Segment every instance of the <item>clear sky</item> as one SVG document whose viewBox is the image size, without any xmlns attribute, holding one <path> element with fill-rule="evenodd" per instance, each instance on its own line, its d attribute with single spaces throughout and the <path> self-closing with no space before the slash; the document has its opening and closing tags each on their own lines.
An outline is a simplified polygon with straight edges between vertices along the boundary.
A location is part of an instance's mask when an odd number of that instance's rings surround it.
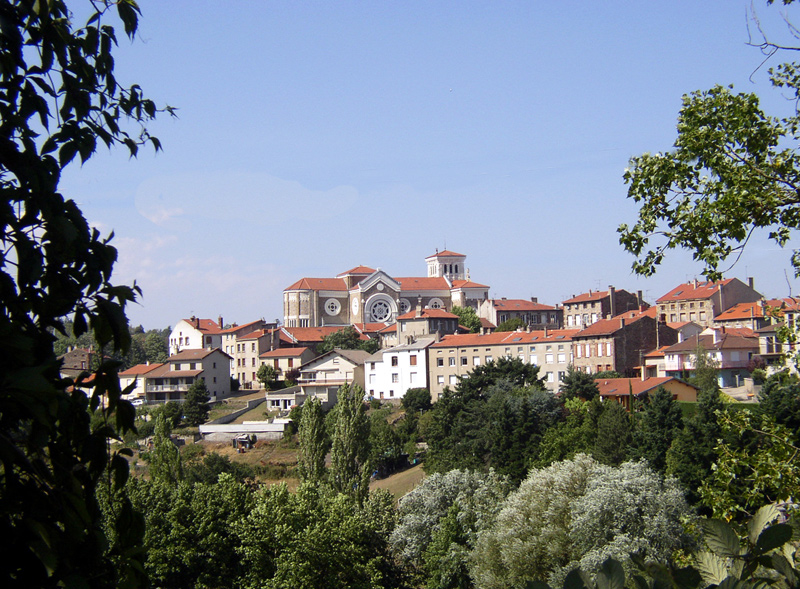
<svg viewBox="0 0 800 589">
<path fill-rule="evenodd" d="M 700 267 L 685 253 L 674 253 L 654 278 L 644 280 L 631 275 L 632 257 L 618 245 L 617 226 L 636 219 L 635 204 L 627 200 L 622 175 L 630 156 L 671 149 L 682 94 L 722 83 L 761 95 L 768 112 L 785 115 L 794 106 L 769 86 L 759 49 L 747 46 L 749 0 L 618 2 L 452 2 L 408 1 L 338 2 L 138 0 L 143 14 L 137 39 L 130 44 L 121 31 L 116 67 L 120 83 L 139 83 L 149 97 L 178 108 L 178 118 L 163 116 L 149 127 L 165 146 L 157 156 L 148 149 L 131 161 L 123 150 L 100 153 L 83 167 L 75 165 L 65 173 L 61 190 L 80 204 L 90 222 L 106 233 L 113 230 L 120 255 L 114 281 L 139 284 L 145 295 L 128 313 L 132 323 L 160 329 L 192 314 L 235 322 L 282 318 L 282 290 L 301 277 L 329 277 L 362 263 L 397 276 L 425 276 L 424 258 L 445 247 L 466 255 L 472 280 L 491 286 L 490 297 L 537 298 L 553 305 L 575 294 L 608 287 L 641 290 L 650 303 L 679 283 L 700 276 Z M 758 238 L 727 277 L 754 277 L 756 289 L 768 297 L 800 292 L 789 265 L 790 252 Z M 758 17 L 775 37 L 785 36 L 780 7 L 757 2 Z"/>
</svg>

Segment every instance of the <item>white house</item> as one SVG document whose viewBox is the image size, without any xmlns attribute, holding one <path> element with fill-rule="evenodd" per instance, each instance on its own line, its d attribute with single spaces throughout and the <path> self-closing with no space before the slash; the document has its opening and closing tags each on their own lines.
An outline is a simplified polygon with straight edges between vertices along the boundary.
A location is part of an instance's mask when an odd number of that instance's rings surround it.
<svg viewBox="0 0 800 589">
<path fill-rule="evenodd" d="M 203 378 L 212 401 L 230 396 L 230 374 L 229 369 L 230 357 L 219 349 L 188 349 L 171 356 L 166 363 L 144 375 L 146 402 L 151 403 L 159 403 L 171 401 L 183 402 L 190 386 L 199 378 Z"/>
<path fill-rule="evenodd" d="M 201 319 L 193 316 L 188 319 L 181 319 L 172 330 L 169 339 L 169 352 L 171 356 L 185 349 L 210 349 L 222 347 L 222 317 L 218 317 L 220 322 L 216 323 L 210 319 Z"/>
<path fill-rule="evenodd" d="M 330 407 L 336 404 L 338 388 L 345 384 L 351 385 L 356 384 L 364 388 L 364 363 L 369 356 L 367 352 L 360 350 L 350 350 L 337 348 L 312 360 L 300 368 L 301 373 L 299 383 L 303 395 L 307 398 L 311 396 L 318 396 L 324 407 Z"/>
<path fill-rule="evenodd" d="M 145 385 L 146 375 L 164 365 L 161 363 L 146 364 L 139 364 L 124 371 L 119 372 L 120 386 L 123 391 L 129 386 L 134 384 L 134 389 L 123 398 L 130 401 L 145 398 Z"/>
<path fill-rule="evenodd" d="M 368 398 L 391 399 L 401 399 L 409 388 L 428 388 L 427 348 L 437 340 L 433 337 L 420 339 L 414 342 L 382 350 L 367 358 L 365 366 L 365 393 Z"/>
</svg>

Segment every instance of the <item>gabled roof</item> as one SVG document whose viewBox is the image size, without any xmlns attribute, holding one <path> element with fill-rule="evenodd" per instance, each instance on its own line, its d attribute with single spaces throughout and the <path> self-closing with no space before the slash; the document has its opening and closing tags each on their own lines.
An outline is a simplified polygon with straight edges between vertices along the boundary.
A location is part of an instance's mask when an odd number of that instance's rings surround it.
<svg viewBox="0 0 800 589">
<path fill-rule="evenodd" d="M 489 286 L 468 280 L 453 280 L 452 285 L 453 283 L 453 289 L 474 288 L 489 288 Z"/>
<path fill-rule="evenodd" d="M 484 318 L 480 318 L 480 321 L 481 327 L 489 329 L 496 329 L 497 326 L 493 324 L 490 320 Z"/>
<path fill-rule="evenodd" d="M 379 333 L 389 327 L 394 329 L 395 325 L 384 322 L 370 322 L 366 323 L 355 323 L 351 325 L 361 334 L 374 333 Z M 363 337 L 360 339 L 364 339 Z"/>
<path fill-rule="evenodd" d="M 285 358 L 302 356 L 310 348 L 302 347 L 296 348 L 279 348 L 262 353 L 259 357 L 262 358 Z"/>
<path fill-rule="evenodd" d="M 211 334 L 217 334 L 221 332 L 221 326 L 211 319 L 190 318 L 182 320 L 187 323 L 202 333 Z"/>
<path fill-rule="evenodd" d="M 348 275 L 369 275 L 377 271 L 376 270 L 366 266 L 360 265 L 337 275 L 337 278 L 342 278 Z"/>
<path fill-rule="evenodd" d="M 440 342 L 433 344 L 431 348 L 470 347 L 516 344 L 520 345 L 544 343 L 555 343 L 570 342 L 575 330 L 528 331 L 497 332 L 482 334 L 463 334 L 445 335 Z"/>
<path fill-rule="evenodd" d="M 449 291 L 451 288 L 447 281 L 444 277 L 403 277 L 394 279 L 400 283 L 403 291 L 413 291 L 436 290 L 440 290 Z"/>
<path fill-rule="evenodd" d="M 363 365 L 371 354 L 363 350 L 356 350 L 336 348 L 315 358 L 306 363 L 301 369 L 305 369 L 310 365 L 319 363 L 329 356 L 336 355 L 344 358 L 356 365 Z"/>
<path fill-rule="evenodd" d="M 171 362 L 178 361 L 197 360 L 201 360 L 213 353 L 217 352 L 229 358 L 230 356 L 218 348 L 208 349 L 207 347 L 202 349 L 184 349 L 169 357 L 168 361 Z"/>
<path fill-rule="evenodd" d="M 651 307 L 644 311 L 627 311 L 609 319 L 603 319 L 596 322 L 579 331 L 574 337 L 591 337 L 611 335 L 640 320 L 646 317 L 655 318 L 657 311 L 656 307 Z"/>
<path fill-rule="evenodd" d="M 765 307 L 780 307 L 782 301 L 777 299 L 763 301 L 763 306 L 761 301 L 753 302 L 739 303 L 724 311 L 714 318 L 715 321 L 728 321 L 755 318 L 764 318 Z"/>
<path fill-rule="evenodd" d="M 715 335 L 697 335 L 668 347 L 664 350 L 665 354 L 694 353 L 697 349 L 699 343 L 707 351 L 729 349 L 750 350 L 758 348 L 758 340 L 754 337 L 743 337 L 726 333 L 719 333 L 715 342 Z"/>
<path fill-rule="evenodd" d="M 119 377 L 129 377 L 140 376 L 148 373 L 164 365 L 161 363 L 153 363 L 151 364 L 139 364 L 132 367 L 124 371 L 119 372 Z"/>
<path fill-rule="evenodd" d="M 340 278 L 302 278 L 285 289 L 287 291 L 296 290 L 317 290 L 340 291 L 348 291 L 344 280 Z"/>
<path fill-rule="evenodd" d="M 534 302 L 524 299 L 494 299 L 491 301 L 494 308 L 498 310 L 517 311 L 546 311 L 555 310 L 555 307 Z"/>
<path fill-rule="evenodd" d="M 598 301 L 603 299 L 609 296 L 609 291 L 590 291 L 587 293 L 583 293 L 573 297 L 564 301 L 563 300 L 563 304 L 568 304 L 586 302 L 594 301 Z"/>
<path fill-rule="evenodd" d="M 268 335 L 274 330 L 268 329 L 257 329 L 259 330 L 252 331 L 242 336 L 239 336 L 237 339 L 241 341 L 248 340 L 255 340 Z"/>
<path fill-rule="evenodd" d="M 281 339 L 289 343 L 306 342 L 321 342 L 324 337 L 333 333 L 340 331 L 346 326 L 338 326 L 306 327 L 282 327 Z M 360 339 L 363 340 L 369 339 L 361 333 Z"/>
<path fill-rule="evenodd" d="M 432 258 L 445 257 L 462 257 L 464 258 L 467 257 L 463 254 L 458 253 L 448 250 L 443 250 L 425 258 L 427 260 Z"/>
<path fill-rule="evenodd" d="M 684 385 L 697 388 L 674 377 L 649 377 L 644 380 L 637 378 L 624 378 L 594 379 L 597 385 L 601 396 L 624 396 L 632 393 L 637 397 L 656 389 L 661 386 L 672 381 L 679 382 Z"/>
<path fill-rule="evenodd" d="M 225 334 L 239 332 L 244 330 L 248 332 L 248 333 L 253 330 L 255 325 L 260 324 L 263 320 L 256 320 L 245 324 L 239 325 L 234 324 L 232 327 L 220 330 L 220 334 Z"/>
<path fill-rule="evenodd" d="M 189 370 L 171 370 L 171 364 L 165 364 L 147 374 L 147 378 L 172 377 L 178 378 L 181 377 L 195 377 L 203 373 L 203 369 Z"/>
<path fill-rule="evenodd" d="M 397 317 L 397 321 L 404 320 L 422 319 L 431 318 L 437 318 L 458 319 L 458 316 L 443 309 L 431 309 L 427 308 L 421 310 L 421 316 L 417 318 L 416 310 L 409 311 L 404 314 Z"/>
<path fill-rule="evenodd" d="M 656 302 L 661 303 L 675 301 L 704 300 L 708 299 L 720 290 L 720 288 L 736 280 L 732 278 L 714 282 L 710 281 L 694 281 L 681 284 L 674 288 L 666 294 L 659 298 Z"/>
</svg>

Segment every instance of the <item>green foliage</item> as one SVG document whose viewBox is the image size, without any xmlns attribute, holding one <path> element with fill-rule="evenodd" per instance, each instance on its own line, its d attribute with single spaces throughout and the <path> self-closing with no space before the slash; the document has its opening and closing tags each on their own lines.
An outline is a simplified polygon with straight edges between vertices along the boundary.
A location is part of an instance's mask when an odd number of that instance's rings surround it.
<svg viewBox="0 0 800 589">
<path fill-rule="evenodd" d="M 541 435 L 558 417 L 557 401 L 548 393 L 536 394 L 545 390 L 538 376 L 538 367 L 524 363 L 519 359 L 502 358 L 477 367 L 467 376 L 461 379 L 454 390 L 446 389 L 430 413 L 431 417 L 424 434 L 428 447 L 425 466 L 427 472 L 445 472 L 454 468 L 469 469 L 485 469 L 490 465 L 517 478 L 524 476 L 524 463 L 534 451 Z M 512 428 L 507 437 L 503 427 Z"/>
<path fill-rule="evenodd" d="M 630 453 L 630 457 L 634 459 L 646 459 L 651 468 L 662 474 L 666 471 L 666 459 L 667 453 L 672 443 L 683 427 L 683 419 L 681 410 L 677 402 L 673 400 L 672 395 L 661 386 L 656 391 L 649 394 L 643 409 L 637 416 Z"/>
<path fill-rule="evenodd" d="M 707 352 L 702 344 L 698 340 L 698 345 L 692 357 L 692 362 L 694 365 L 694 369 L 688 382 L 698 388 L 699 392 L 703 392 L 720 391 L 718 375 L 718 364 Z"/>
<path fill-rule="evenodd" d="M 211 452 L 205 455 L 201 461 L 189 464 L 184 467 L 184 480 L 190 484 L 197 483 L 212 485 L 219 480 L 220 475 L 225 474 L 229 475 L 238 483 L 244 482 L 248 479 L 255 479 L 255 472 L 253 468 L 245 464 L 231 461 L 227 456 L 223 456 L 215 452 Z"/>
<path fill-rule="evenodd" d="M 392 407 L 386 407 L 369 413 L 369 446 L 370 450 L 369 461 L 370 468 L 381 476 L 386 476 L 395 470 L 400 464 L 403 451 L 403 440 L 394 427 L 388 423 L 388 419 L 392 411 Z"/>
<path fill-rule="evenodd" d="M 597 380 L 604 379 L 610 379 L 623 378 L 623 375 L 615 371 L 612 370 L 602 371 L 593 374 L 593 379 Z"/>
<path fill-rule="evenodd" d="M 462 307 L 457 305 L 452 307 L 451 312 L 459 317 L 459 325 L 463 326 L 469 329 L 471 333 L 479 333 L 481 328 L 481 322 L 474 308 L 470 307 Z"/>
<path fill-rule="evenodd" d="M 759 410 L 768 415 L 777 423 L 785 426 L 796 435 L 800 434 L 800 383 L 797 382 L 797 378 L 784 373 L 776 373 L 768 378 L 762 387 L 759 396 Z"/>
<path fill-rule="evenodd" d="M 183 415 L 183 409 L 182 404 L 176 401 L 170 401 L 155 409 L 154 408 L 153 414 L 154 418 L 158 413 L 162 413 L 170 429 L 175 429 L 179 427 L 182 421 Z"/>
<path fill-rule="evenodd" d="M 559 392 L 562 399 L 566 400 L 574 398 L 579 398 L 586 401 L 590 401 L 599 396 L 599 389 L 593 375 L 576 369 L 570 364 L 562 381 Z"/>
<path fill-rule="evenodd" d="M 576 398 L 564 402 L 565 420 L 558 423 L 545 432 L 539 447 L 538 457 L 532 461 L 532 465 L 541 468 L 563 460 L 569 460 L 582 453 L 588 454 L 592 452 L 597 436 L 599 418 L 603 412 L 603 404 L 597 396 L 593 401 L 585 402 Z"/>
<path fill-rule="evenodd" d="M 256 375 L 257 380 L 262 383 L 265 389 L 269 390 L 277 379 L 278 374 L 275 368 L 268 364 L 262 364 L 259 368 Z"/>
<path fill-rule="evenodd" d="M 411 388 L 406 391 L 401 400 L 402 407 L 404 408 L 407 413 L 416 413 L 429 410 L 432 407 L 430 391 L 426 388 Z"/>
<path fill-rule="evenodd" d="M 714 517 L 723 518 L 729 521 L 740 521 L 753 514 L 758 507 L 767 503 L 790 501 L 800 488 L 800 465 L 797 458 L 800 453 L 796 436 L 784 426 L 775 423 L 770 416 L 743 411 L 720 413 L 721 437 L 715 449 L 717 457 L 711 469 L 710 475 L 703 481 L 700 493 L 703 504 L 712 509 Z"/>
<path fill-rule="evenodd" d="M 90 397 L 69 379 L 60 379 L 53 332 L 67 333 L 63 318 L 72 318 L 71 336 L 78 338 L 88 333 L 97 344 L 124 356 L 132 344 L 123 307 L 134 300 L 139 288 L 113 285 L 110 275 L 118 252 L 87 221 L 75 202 L 58 192 L 62 169 L 78 156 L 82 163 L 91 158 L 98 144 L 125 146 L 132 156 L 144 142 L 159 148 L 158 139 L 149 136 L 144 126 L 158 109 L 135 85 L 127 89 L 114 78 L 115 22 L 121 22 L 129 38 L 136 34 L 139 10 L 131 0 L 86 2 L 89 19 L 84 27 L 77 25 L 64 0 L 24 1 L 2 3 L 0 42 L 0 220 L 3 248 L 0 263 L 0 339 L 5 344 L 0 365 L 0 417 L 2 472 L 0 487 L 0 533 L 13 541 L 5 552 L 0 577 L 7 586 L 109 585 L 144 582 L 137 566 L 135 515 L 126 501 L 119 503 L 114 527 L 119 531 L 107 545 L 95 492 L 100 483 L 121 487 L 128 476 L 127 449 L 109 453 L 108 438 L 118 438 L 133 427 L 135 412 L 130 404 L 121 400 L 117 362 L 109 361 L 96 368 Z M 106 417 L 101 426 L 90 430 L 89 414 L 102 407 Z M 132 123 L 137 134 L 129 134 L 124 123 Z"/>
<path fill-rule="evenodd" d="M 515 331 L 519 329 L 524 329 L 528 326 L 523 319 L 519 318 L 512 318 L 500 323 L 497 327 L 495 331 L 500 332 L 511 332 Z"/>
<path fill-rule="evenodd" d="M 616 466 L 622 463 L 626 458 L 631 440 L 631 422 L 626 409 L 620 404 L 614 401 L 605 401 L 604 409 L 598 420 L 597 435 L 594 446 L 593 456 L 601 463 Z"/>
<path fill-rule="evenodd" d="M 176 485 L 183 477 L 183 467 L 180 454 L 177 447 L 171 440 L 171 430 L 164 414 L 160 412 L 155 419 L 155 427 L 152 450 L 147 453 L 146 458 L 149 463 L 149 471 L 151 479 L 160 480 L 170 485 Z"/>
<path fill-rule="evenodd" d="M 428 577 L 428 586 L 446 587 L 463 586 L 468 562 L 467 553 L 473 549 L 478 533 L 492 522 L 510 488 L 507 480 L 493 472 L 483 473 L 472 471 L 454 470 L 446 473 L 437 473 L 425 478 L 417 487 L 402 498 L 398 507 L 399 521 L 391 537 L 391 543 L 394 554 L 407 566 L 414 570 L 418 578 Z"/>
<path fill-rule="evenodd" d="M 368 484 L 371 472 L 368 464 L 369 452 L 369 424 L 363 400 L 364 392 L 359 385 L 343 385 L 338 392 L 338 401 L 333 411 L 335 419 L 332 437 L 330 483 L 335 491 L 355 498 L 360 502 L 366 498 L 369 490 Z"/>
<path fill-rule="evenodd" d="M 203 378 L 197 378 L 187 390 L 186 397 L 183 406 L 183 417 L 184 421 L 188 426 L 195 427 L 204 423 L 208 420 L 210 409 L 210 398 Z"/>
<path fill-rule="evenodd" d="M 298 466 L 301 480 L 313 483 L 319 483 L 325 480 L 325 458 L 327 451 L 324 417 L 320 400 L 316 397 L 311 397 L 305 401 L 300 422 L 299 433 L 299 443 Z"/>
<path fill-rule="evenodd" d="M 283 485 L 277 485 L 261 490 L 256 497 L 255 505 L 235 527 L 240 542 L 237 550 L 241 559 L 241 576 L 235 584 L 229 582 L 224 585 L 252 588 L 290 589 L 324 587 L 335 589 L 356 588 L 373 589 L 403 587 L 402 579 L 389 556 L 387 539 L 392 530 L 394 519 L 392 501 L 383 493 L 376 493 L 369 496 L 360 508 L 358 502 L 345 495 L 327 495 L 322 487 L 304 484 L 293 494 Z"/>
<path fill-rule="evenodd" d="M 545 579 L 558 584 L 575 565 L 595 573 L 609 556 L 622 557 L 634 551 L 646 558 L 666 562 L 674 550 L 689 546 L 689 539 L 682 530 L 681 519 L 690 516 L 690 510 L 673 479 L 663 479 L 642 463 L 625 463 L 618 467 L 601 465 L 585 455 L 577 455 L 574 460 L 554 464 L 545 469 L 532 471 L 516 492 L 511 493 L 504 502 L 493 524 L 479 533 L 471 570 L 473 580 L 477 586 L 489 588 L 521 587 L 532 580 Z"/>
<path fill-rule="evenodd" d="M 342 349 L 358 349 L 366 351 L 371 354 L 377 352 L 380 346 L 380 342 L 376 339 L 370 339 L 362 340 L 361 335 L 353 326 L 347 326 L 340 330 L 323 337 L 322 341 L 316 346 L 316 350 L 319 355 L 324 354 L 337 348 Z"/>
</svg>

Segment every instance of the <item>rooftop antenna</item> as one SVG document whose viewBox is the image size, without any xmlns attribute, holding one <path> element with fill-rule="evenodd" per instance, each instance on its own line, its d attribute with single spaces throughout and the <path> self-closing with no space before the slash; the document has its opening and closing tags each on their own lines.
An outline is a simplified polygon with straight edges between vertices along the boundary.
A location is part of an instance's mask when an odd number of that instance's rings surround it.
<svg viewBox="0 0 800 589">
<path fill-rule="evenodd" d="M 792 288 L 791 283 L 788 277 L 788 274 L 785 268 L 784 271 L 785 279 L 786 279 L 789 290 L 789 296 L 790 298 L 793 296 L 792 293 Z"/>
</svg>

